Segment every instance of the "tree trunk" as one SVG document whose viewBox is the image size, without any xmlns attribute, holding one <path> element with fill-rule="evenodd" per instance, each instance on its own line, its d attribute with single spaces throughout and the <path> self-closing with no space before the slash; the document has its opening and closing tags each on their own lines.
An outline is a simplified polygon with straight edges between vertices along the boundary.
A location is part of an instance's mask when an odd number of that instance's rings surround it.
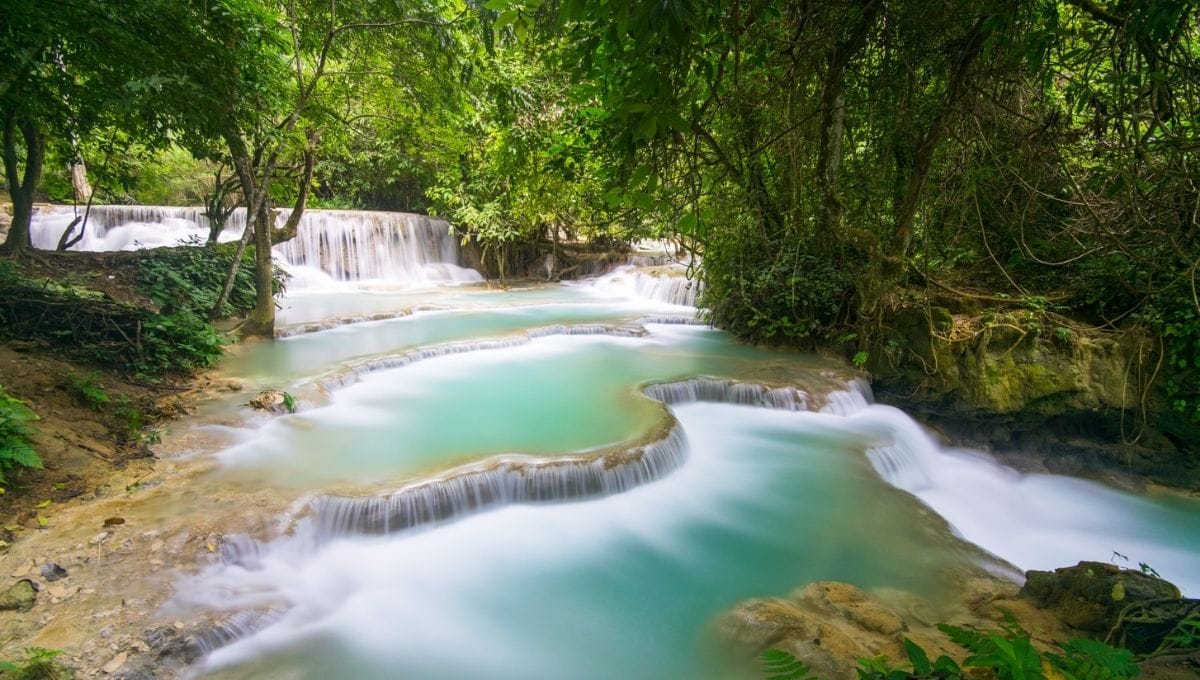
<svg viewBox="0 0 1200 680">
<path fill-rule="evenodd" d="M 265 199 L 260 201 L 254 219 L 256 304 L 242 328 L 243 334 L 270 337 L 274 336 L 275 304 L 273 286 L 272 237 L 272 214 Z"/>
<path fill-rule="evenodd" d="M 305 210 L 315 165 L 315 148 L 320 136 L 319 131 L 308 131 L 308 145 L 304 154 L 304 166 L 300 181 L 298 195 L 294 206 L 285 223 L 274 235 L 273 242 L 278 243 L 293 239 L 296 235 L 299 222 Z"/>
<path fill-rule="evenodd" d="M 967 90 L 967 77 L 971 66 L 981 51 L 986 37 L 986 17 L 980 17 L 976 23 L 964 46 L 950 78 L 940 107 L 925 136 L 917 147 L 911 160 L 912 164 L 898 204 L 894 208 L 894 229 L 885 265 L 885 281 L 889 283 L 898 282 L 903 273 L 902 261 L 906 255 L 914 233 L 917 209 L 934 154 L 946 132 L 955 109 Z"/>
<path fill-rule="evenodd" d="M 31 121 L 20 117 L 14 112 L 9 112 L 5 120 L 3 136 L 3 153 L 6 178 L 13 205 L 13 218 L 6 240 L 0 248 L 0 252 L 15 253 L 28 249 L 31 245 L 30 228 L 34 195 L 40 182 L 45 151 L 44 140 L 38 127 Z M 22 177 L 17 151 L 17 134 L 18 127 L 24 142 L 26 153 L 24 172 Z"/>
<path fill-rule="evenodd" d="M 68 165 L 73 190 L 74 200 L 77 203 L 90 203 L 93 192 L 93 189 L 88 181 L 86 165 L 82 160 L 77 160 Z"/>
<path fill-rule="evenodd" d="M 230 151 L 230 156 L 241 185 L 247 211 L 246 226 L 220 295 L 210 314 L 210 319 L 218 318 L 235 281 L 246 245 L 252 234 L 256 236 L 256 249 L 259 249 L 258 231 L 264 231 L 266 236 L 268 273 L 270 270 L 270 234 L 268 230 L 259 228 L 262 214 L 269 213 L 265 186 L 259 186 L 255 178 L 253 161 L 245 144 L 239 134 L 232 132 L 225 135 Z M 256 271 L 256 308 L 243 328 L 243 332 L 250 335 L 273 335 L 274 305 L 269 272 L 266 290 L 266 298 L 269 315 L 263 314 L 256 319 L 255 314 L 263 304 L 263 288 L 260 282 L 261 278 Z M 261 264 L 261 259 L 256 251 L 256 270 Z"/>
<path fill-rule="evenodd" d="M 838 186 L 845 112 L 844 73 L 851 60 L 863 47 L 882 7 L 881 0 L 866 0 L 859 14 L 858 21 L 849 35 L 834 45 L 830 54 L 828 68 L 822 85 L 821 104 L 821 120 L 816 178 L 821 197 L 819 209 L 819 220 L 824 238 L 836 241 L 842 231 L 844 206 Z"/>
</svg>

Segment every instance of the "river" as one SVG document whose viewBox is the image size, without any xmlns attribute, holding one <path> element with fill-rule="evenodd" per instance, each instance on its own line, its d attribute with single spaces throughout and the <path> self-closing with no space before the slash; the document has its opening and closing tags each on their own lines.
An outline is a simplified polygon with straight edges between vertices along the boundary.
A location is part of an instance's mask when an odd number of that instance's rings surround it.
<svg viewBox="0 0 1200 680">
<path fill-rule="evenodd" d="M 246 393 L 215 399 L 174 428 L 207 444 L 179 452 L 203 467 L 202 480 L 228 503 L 269 490 L 272 509 L 245 535 L 224 534 L 220 560 L 179 573 L 164 618 L 221 618 L 226 627 L 206 638 L 200 672 L 223 678 L 427 677 L 450 678 L 703 678 L 730 674 L 706 635 L 710 619 L 747 597 L 781 595 L 809 580 L 831 579 L 936 598 L 948 590 L 947 574 L 967 563 L 1004 575 L 1126 555 L 1131 564 L 1146 563 L 1194 597 L 1200 588 L 1200 503 L 1169 494 L 1135 495 L 1085 480 L 1016 472 L 975 451 L 943 448 L 901 410 L 872 403 L 867 385 L 849 366 L 817 356 L 751 347 L 697 321 L 694 284 L 664 268 L 625 268 L 581 282 L 494 288 L 457 264 L 456 246 L 443 221 L 392 213 L 309 211 L 297 239 L 275 251 L 294 279 L 280 302 L 278 340 L 241 345 L 220 369 L 250 390 L 285 389 L 299 401 L 297 413 L 269 418 L 245 408 Z M 119 249 L 160 243 L 204 230 L 196 209 L 106 208 L 84 248 Z M 66 219 L 50 213 L 35 223 L 34 244 L 55 243 Z M 213 505 L 180 497 L 173 513 L 213 512 Z"/>
</svg>

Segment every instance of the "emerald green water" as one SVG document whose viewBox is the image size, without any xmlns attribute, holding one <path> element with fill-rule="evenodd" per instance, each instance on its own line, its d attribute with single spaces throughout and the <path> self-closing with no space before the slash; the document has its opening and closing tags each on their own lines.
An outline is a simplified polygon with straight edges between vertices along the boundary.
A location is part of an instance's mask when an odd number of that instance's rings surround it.
<svg viewBox="0 0 1200 680">
<path fill-rule="evenodd" d="M 947 518 L 964 536 L 1026 568 L 1055 566 L 1083 559 L 1108 559 L 1112 550 L 1123 546 L 1187 588 L 1200 584 L 1200 503 L 1138 497 L 1074 479 L 1018 475 L 976 457 L 941 451 L 900 411 L 844 399 L 838 413 L 789 412 L 713 403 L 682 404 L 671 408 L 690 444 L 684 466 L 657 480 L 618 495 L 584 501 L 509 506 L 407 533 L 316 541 L 304 516 L 265 546 L 259 566 L 218 565 L 179 585 L 179 603 L 228 613 L 272 607 L 281 618 L 208 655 L 201 668 L 221 678 L 722 678 L 736 674 L 707 635 L 711 619 L 747 597 L 780 596 L 809 581 L 826 578 L 938 598 L 950 570 L 981 558 L 922 510 L 922 500 Z M 708 376 L 796 384 L 818 397 L 843 384 L 829 374 L 846 370 L 816 357 L 751 348 L 707 327 L 637 324 L 653 307 L 607 300 L 576 288 L 550 287 L 513 293 L 460 289 L 436 297 L 460 308 L 349 326 L 258 345 L 227 365 L 227 371 L 255 385 L 289 387 L 304 395 L 353 363 L 467 341 L 517 340 L 513 346 L 439 356 L 363 375 L 297 414 L 251 425 L 238 444 L 218 454 L 220 478 L 302 496 L 329 490 L 363 494 L 392 489 L 458 464 L 512 452 L 554 457 L 637 440 L 663 424 L 667 410 L 641 393 L 644 384 Z M 554 335 L 529 339 L 525 333 L 548 325 L 617 324 L 626 335 Z M 890 485 L 873 466 L 866 453 L 890 456 L 904 473 Z M 360 302 L 376 311 L 389 301 Z"/>
</svg>

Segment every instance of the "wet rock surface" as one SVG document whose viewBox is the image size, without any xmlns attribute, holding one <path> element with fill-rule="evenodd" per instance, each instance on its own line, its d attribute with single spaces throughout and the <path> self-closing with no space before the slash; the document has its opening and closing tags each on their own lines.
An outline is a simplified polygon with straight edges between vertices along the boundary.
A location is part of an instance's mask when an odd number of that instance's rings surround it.
<svg viewBox="0 0 1200 680">
<path fill-rule="evenodd" d="M 1042 606 L 1051 609 L 1067 624 L 1080 630 L 1104 634 L 1115 626 L 1122 611 L 1131 605 L 1160 600 L 1180 599 L 1180 591 L 1173 584 L 1138 571 L 1123 569 L 1112 564 L 1096 562 L 1081 562 L 1075 566 L 1060 568 L 1051 572 L 1031 571 L 1026 574 L 1027 581 L 1021 592 Z"/>
<path fill-rule="evenodd" d="M 267 390 L 261 392 L 257 395 L 249 400 L 248 405 L 257 410 L 264 411 L 276 414 L 285 414 L 293 412 L 294 406 L 294 401 L 289 407 L 290 397 L 286 392 L 275 390 Z"/>
</svg>

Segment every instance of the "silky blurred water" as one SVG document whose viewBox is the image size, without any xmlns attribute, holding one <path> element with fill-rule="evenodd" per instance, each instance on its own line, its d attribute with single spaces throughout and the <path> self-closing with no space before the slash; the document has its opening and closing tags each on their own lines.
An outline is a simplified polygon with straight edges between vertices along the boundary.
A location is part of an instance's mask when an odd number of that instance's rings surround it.
<svg viewBox="0 0 1200 680">
<path fill-rule="evenodd" d="M 171 617 L 270 612 L 262 623 L 200 661 L 200 673 L 232 678 L 718 678 L 733 673 L 707 635 L 711 619 L 746 597 L 782 596 L 808 581 L 826 578 L 938 599 L 963 565 L 1008 561 L 1019 569 L 1049 569 L 1083 560 L 1144 562 L 1194 596 L 1200 589 L 1200 502 L 1167 494 L 1139 496 L 1065 476 L 1019 474 L 976 452 L 943 449 L 899 409 L 874 405 L 843 364 L 813 356 L 748 347 L 695 321 L 694 287 L 676 272 L 621 270 L 582 283 L 497 289 L 458 267 L 444 227 L 418 216 L 331 211 L 308 218 L 313 233 L 280 251 L 298 283 L 280 300 L 279 325 L 286 339 L 242 345 L 221 369 L 250 389 L 287 389 L 299 397 L 301 412 L 271 419 L 250 414 L 235 396 L 210 404 L 204 413 L 229 446 L 209 454 L 217 464 L 204 483 L 228 489 L 270 489 L 295 509 L 262 524 L 280 527 L 256 548 L 254 561 L 213 565 L 177 583 Z M 320 494 L 369 495 L 429 479 L 452 467 L 514 453 L 550 458 L 635 445 L 672 422 L 676 417 L 689 445 L 684 463 L 661 478 L 612 496 L 534 505 L 510 505 L 395 534 L 316 540 L 305 500 Z M 794 386 L 808 394 L 809 411 L 783 411 L 719 403 L 660 404 L 642 393 L 647 385 L 699 377 Z M 114 208 L 83 247 L 127 248 L 201 232 L 196 209 Z M 70 219 L 64 213 L 43 216 L 35 238 L 50 243 Z"/>
</svg>

